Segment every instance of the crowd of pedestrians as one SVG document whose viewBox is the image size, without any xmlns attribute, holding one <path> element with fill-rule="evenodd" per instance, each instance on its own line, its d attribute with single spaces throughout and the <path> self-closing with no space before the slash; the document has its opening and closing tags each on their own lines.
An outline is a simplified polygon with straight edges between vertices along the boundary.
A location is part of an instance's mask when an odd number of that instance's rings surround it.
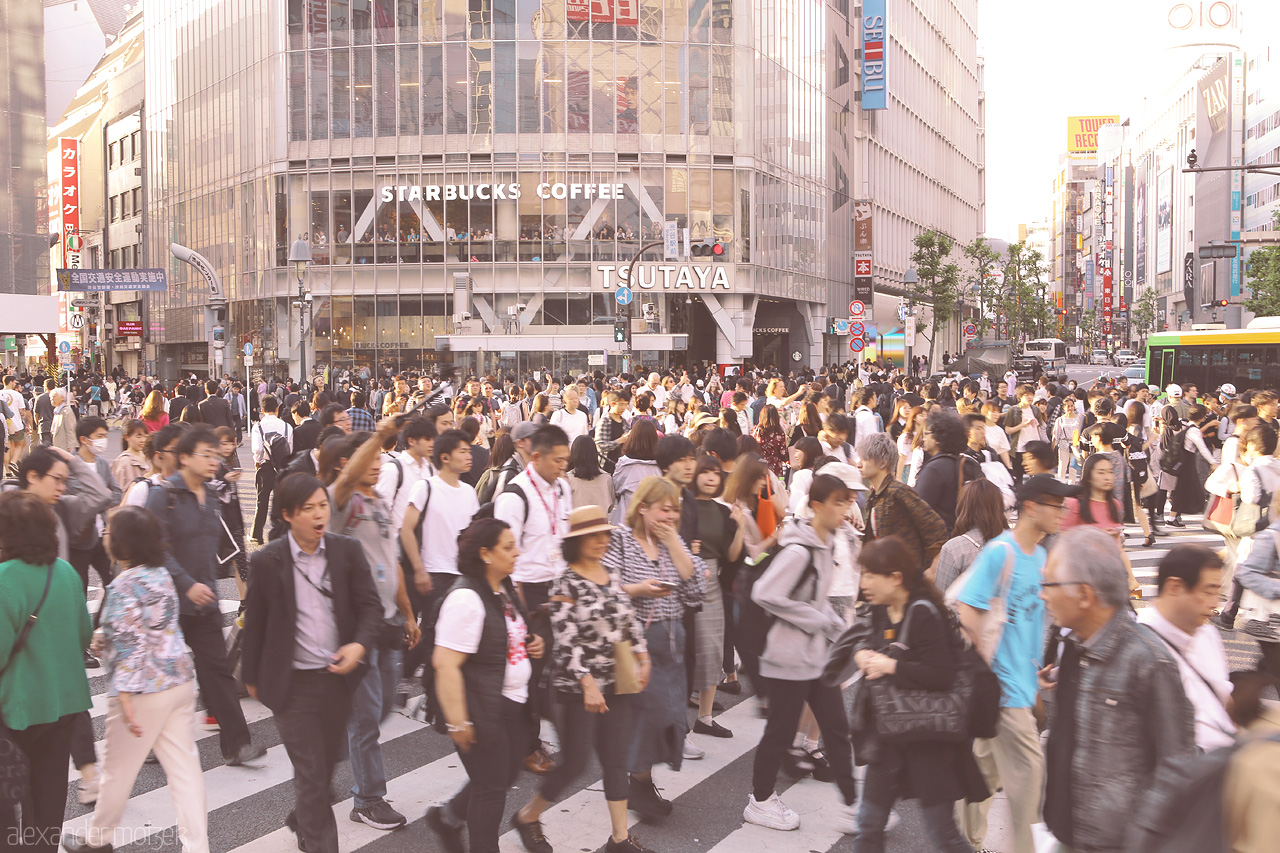
<svg viewBox="0 0 1280 853">
<path fill-rule="evenodd" d="M 208 851 L 207 810 L 193 723 L 215 723 L 225 764 L 252 767 L 265 750 L 249 736 L 240 688 L 272 711 L 294 771 L 295 806 L 285 822 L 308 853 L 337 853 L 340 839 L 330 804 L 336 764 L 351 761 L 350 820 L 391 832 L 409 821 L 388 802 L 381 727 L 406 692 L 422 694 L 416 712 L 455 744 L 469 781 L 453 798 L 428 810 L 426 823 L 446 853 L 497 853 L 505 819 L 531 853 L 554 851 L 540 820 L 596 757 L 610 821 L 609 853 L 644 853 L 627 813 L 658 821 L 673 812 L 662 778 L 733 732 L 716 717 L 716 695 L 752 691 L 764 721 L 742 819 L 781 832 L 802 822 L 777 792 L 780 773 L 835 783 L 829 819 L 859 853 L 883 851 L 901 799 L 918 800 L 930 850 L 986 851 L 990 798 L 1002 787 L 1009 803 L 1012 851 L 1274 850 L 1280 794 L 1266 765 L 1280 671 L 1280 490 L 1275 391 L 1113 384 L 1010 386 L 984 377 L 938 384 L 872 362 L 783 377 L 768 371 L 510 378 L 407 375 L 335 383 L 218 379 L 162 384 L 91 375 L 69 383 L 5 376 L 5 459 L 13 478 L 0 496 L 0 714 L 26 770 L 0 797 L 0 830 L 13 848 L 107 851 L 143 762 L 157 760 L 166 772 L 184 850 Z M 1145 602 L 1127 555 L 1201 514 L 1224 548 L 1176 545 L 1161 558 L 1155 598 Z M 1188 788 L 1217 760 L 1219 847 L 1178 847 Z M 1260 642 L 1258 671 L 1230 673 L 1219 630 L 1237 628 Z M 95 810 L 83 836 L 61 839 L 69 764 L 77 770 L 76 797 Z M 106 668 L 109 701 L 104 739 L 93 745 L 87 668 Z M 240 602 L 230 647 L 224 635 L 219 583 L 234 580 Z M 531 798 L 509 813 L 506 794 L 522 771 L 543 777 Z M 241 507 L 239 447 L 247 442 L 256 500 Z M 92 570 L 106 592 L 94 619 L 86 604 Z M 544 720 L 555 726 L 558 754 L 540 739 Z M 119 428 L 119 452 L 108 462 L 111 427 Z M 1125 523 L 1140 524 L 1144 538 L 1126 540 Z"/>
</svg>

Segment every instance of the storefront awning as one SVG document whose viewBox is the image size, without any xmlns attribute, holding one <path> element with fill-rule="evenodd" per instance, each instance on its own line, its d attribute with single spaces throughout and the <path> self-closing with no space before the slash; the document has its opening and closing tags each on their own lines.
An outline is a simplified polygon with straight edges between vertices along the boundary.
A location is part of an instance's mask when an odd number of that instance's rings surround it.
<svg viewBox="0 0 1280 853">
<path fill-rule="evenodd" d="M 607 352 L 625 353 L 627 346 L 614 342 L 610 326 L 610 333 L 597 335 L 575 334 L 551 335 L 435 335 L 436 350 L 446 350 L 456 352 L 492 352 L 501 351 L 524 352 Z M 632 348 L 636 351 L 682 351 L 688 349 L 688 334 L 634 334 Z"/>
</svg>

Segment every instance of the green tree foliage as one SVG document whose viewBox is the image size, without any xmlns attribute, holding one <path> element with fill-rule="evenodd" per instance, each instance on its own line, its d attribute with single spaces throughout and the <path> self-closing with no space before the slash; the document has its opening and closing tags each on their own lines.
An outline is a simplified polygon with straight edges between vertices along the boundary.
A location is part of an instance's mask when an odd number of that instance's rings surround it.
<svg viewBox="0 0 1280 853">
<path fill-rule="evenodd" d="M 1158 302 L 1154 288 L 1147 288 L 1131 307 L 1131 317 L 1132 327 L 1139 337 L 1144 339 L 1149 334 L 1155 330 L 1157 317 Z"/>
<path fill-rule="evenodd" d="M 990 309 L 998 298 L 1001 285 L 992 275 L 1000 270 L 1003 258 L 988 242 L 985 237 L 980 236 L 961 248 L 962 255 L 970 262 L 971 268 L 967 279 L 969 290 L 977 296 L 980 314 L 984 321 L 990 321 L 992 317 Z M 987 329 L 986 322 L 982 326 Z"/>
<path fill-rule="evenodd" d="M 960 269 L 956 263 L 949 261 L 955 242 L 951 237 L 941 232 L 931 229 L 914 237 L 915 250 L 911 256 L 911 260 L 917 271 L 919 282 L 916 298 L 932 305 L 932 329 L 930 337 L 931 360 L 935 357 L 932 344 L 937 341 L 939 330 L 953 319 L 960 301 Z"/>
<path fill-rule="evenodd" d="M 1280 316 L 1280 246 L 1268 246 L 1252 250 L 1248 258 L 1245 269 L 1246 278 L 1251 294 L 1250 298 L 1243 303 L 1245 308 L 1257 316 Z M 1273 227 L 1280 229 L 1280 210 L 1273 213 Z"/>
</svg>

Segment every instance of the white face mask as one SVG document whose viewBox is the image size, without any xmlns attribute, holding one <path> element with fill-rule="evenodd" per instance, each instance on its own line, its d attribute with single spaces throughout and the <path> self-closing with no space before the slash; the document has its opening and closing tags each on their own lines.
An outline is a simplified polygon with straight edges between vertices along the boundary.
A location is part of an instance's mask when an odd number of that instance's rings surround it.
<svg viewBox="0 0 1280 853">
<path fill-rule="evenodd" d="M 95 454 L 101 454 L 106 452 L 108 445 L 108 437 L 104 437 L 96 440 L 91 440 L 90 446 Z"/>
</svg>

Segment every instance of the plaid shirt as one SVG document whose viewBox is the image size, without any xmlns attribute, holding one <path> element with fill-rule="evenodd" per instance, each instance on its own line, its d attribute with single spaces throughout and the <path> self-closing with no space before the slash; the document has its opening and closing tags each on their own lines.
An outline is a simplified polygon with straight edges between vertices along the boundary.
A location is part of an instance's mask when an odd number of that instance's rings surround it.
<svg viewBox="0 0 1280 853">
<path fill-rule="evenodd" d="M 363 431 L 376 431 L 376 423 L 373 417 L 366 409 L 353 407 L 347 410 L 351 423 L 352 432 Z"/>
<path fill-rule="evenodd" d="M 941 517 L 909 486 L 890 477 L 879 490 L 871 492 L 867 500 L 865 514 L 868 520 L 867 541 L 891 536 L 898 536 L 916 556 L 923 568 L 930 566 L 948 539 L 946 526 Z"/>
</svg>

